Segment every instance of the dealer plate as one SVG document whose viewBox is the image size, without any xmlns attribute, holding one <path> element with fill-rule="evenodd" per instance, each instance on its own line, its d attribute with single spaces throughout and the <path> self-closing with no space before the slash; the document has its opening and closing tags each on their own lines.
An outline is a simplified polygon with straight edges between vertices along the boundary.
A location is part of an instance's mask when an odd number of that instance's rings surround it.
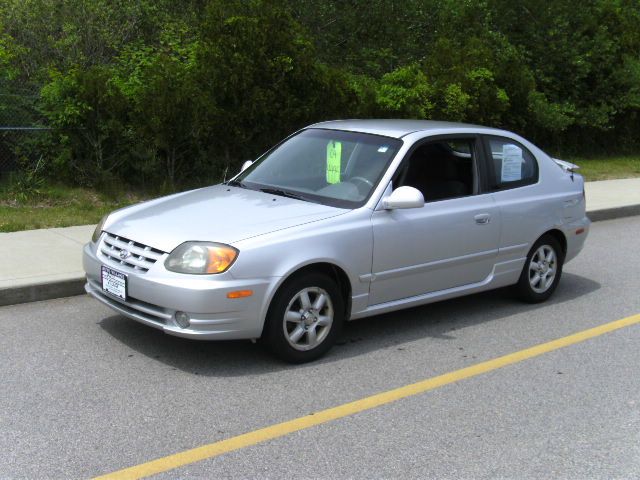
<svg viewBox="0 0 640 480">
<path fill-rule="evenodd" d="M 101 266 L 102 287 L 103 291 L 121 299 L 126 301 L 127 293 L 127 275 L 105 266 Z"/>
</svg>

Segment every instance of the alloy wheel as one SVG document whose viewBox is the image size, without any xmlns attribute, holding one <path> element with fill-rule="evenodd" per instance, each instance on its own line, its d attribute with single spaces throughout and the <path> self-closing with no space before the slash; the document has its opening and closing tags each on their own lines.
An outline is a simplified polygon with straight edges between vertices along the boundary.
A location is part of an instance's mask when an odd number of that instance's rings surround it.
<svg viewBox="0 0 640 480">
<path fill-rule="evenodd" d="M 289 344 L 295 349 L 301 351 L 311 350 L 321 344 L 330 332 L 334 317 L 334 310 L 330 295 L 324 289 L 317 287 L 307 287 L 297 293 L 291 300 L 286 308 L 283 323 L 284 334 Z"/>
<path fill-rule="evenodd" d="M 532 257 L 529 266 L 529 283 L 533 291 L 537 293 L 544 293 L 551 287 L 555 278 L 557 270 L 557 259 L 555 251 L 550 245 L 541 245 L 535 252 Z"/>
</svg>

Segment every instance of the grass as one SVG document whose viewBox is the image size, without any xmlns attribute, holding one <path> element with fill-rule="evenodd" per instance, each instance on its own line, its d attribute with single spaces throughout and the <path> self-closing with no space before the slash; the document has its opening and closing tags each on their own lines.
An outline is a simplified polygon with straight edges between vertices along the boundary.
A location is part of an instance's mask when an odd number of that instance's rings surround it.
<svg viewBox="0 0 640 480">
<path fill-rule="evenodd" d="M 14 192 L 10 184 L 0 185 L 0 232 L 11 232 L 15 231 L 89 224 L 96 224 L 103 215 L 116 209 L 142 201 L 147 197 L 142 195 L 126 191 L 103 192 L 85 188 L 69 187 L 61 185 L 45 185 L 39 188 L 34 192 L 27 196 Z"/>
<path fill-rule="evenodd" d="M 9 183 L 0 184 L 0 232 L 11 232 L 15 231 L 89 224 L 96 224 L 103 215 L 117 209 L 160 195 L 138 193 L 119 187 L 105 191 L 54 184 L 45 184 L 29 195 L 24 195 Z M 564 158 L 580 166 L 580 172 L 587 181 L 592 181 L 621 178 L 640 177 L 640 155 L 592 158 L 568 157 Z"/>
<path fill-rule="evenodd" d="M 596 157 L 592 158 L 568 157 L 566 160 L 581 166 L 579 173 L 583 175 L 587 181 L 593 181 L 614 179 L 640 177 L 640 155 L 634 156 L 620 156 L 600 158 Z"/>
</svg>

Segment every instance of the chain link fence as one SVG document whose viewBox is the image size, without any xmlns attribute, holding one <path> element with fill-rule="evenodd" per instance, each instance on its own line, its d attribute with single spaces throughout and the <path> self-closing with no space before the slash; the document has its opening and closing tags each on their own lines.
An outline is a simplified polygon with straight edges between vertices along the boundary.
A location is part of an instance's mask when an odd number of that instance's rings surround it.
<svg viewBox="0 0 640 480">
<path fill-rule="evenodd" d="M 35 145 L 49 129 L 46 125 L 42 116 L 37 110 L 38 91 L 25 89 L 21 91 L 10 93 L 0 93 L 0 178 L 6 178 L 10 173 L 30 164 L 35 164 L 39 156 Z"/>
</svg>

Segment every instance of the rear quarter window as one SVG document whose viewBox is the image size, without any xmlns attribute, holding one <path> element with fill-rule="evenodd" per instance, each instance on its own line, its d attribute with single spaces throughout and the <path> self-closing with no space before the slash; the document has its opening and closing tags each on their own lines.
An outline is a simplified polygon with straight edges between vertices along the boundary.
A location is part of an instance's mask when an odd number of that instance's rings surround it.
<svg viewBox="0 0 640 480">
<path fill-rule="evenodd" d="M 488 173 L 489 187 L 493 190 L 501 190 L 519 187 L 537 183 L 539 172 L 537 160 L 529 150 L 521 144 L 511 139 L 499 137 L 485 137 L 485 144 L 488 160 Z"/>
</svg>

